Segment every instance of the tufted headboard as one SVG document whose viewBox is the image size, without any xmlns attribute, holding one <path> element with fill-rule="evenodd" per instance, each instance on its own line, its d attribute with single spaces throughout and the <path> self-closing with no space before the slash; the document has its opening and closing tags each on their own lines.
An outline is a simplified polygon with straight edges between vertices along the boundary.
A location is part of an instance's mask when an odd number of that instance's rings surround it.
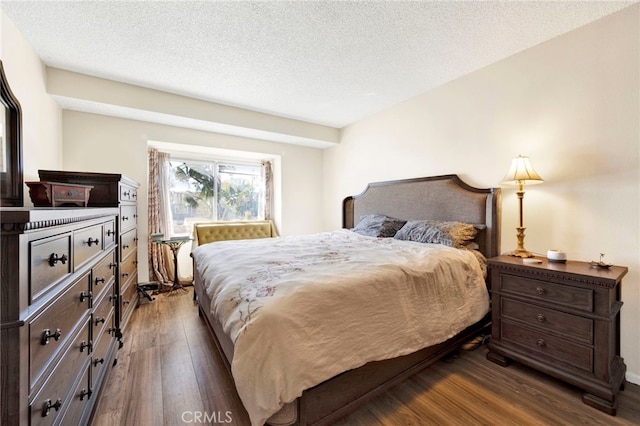
<svg viewBox="0 0 640 426">
<path fill-rule="evenodd" d="M 192 247 L 194 249 L 199 245 L 217 241 L 246 239 L 269 238 L 278 236 L 274 225 L 271 220 L 265 220 L 263 221 L 225 222 L 210 222 L 198 223 L 194 225 L 194 241 Z"/>
<path fill-rule="evenodd" d="M 485 229 L 479 233 L 476 241 L 480 246 L 480 250 L 487 258 L 500 255 L 500 246 L 501 188 L 490 188 L 482 189 L 473 187 L 463 182 L 456 174 L 440 176 L 370 183 L 361 194 L 345 198 L 343 202 L 343 228 L 352 228 L 357 224 L 362 216 L 368 214 L 382 214 L 405 220 L 429 220 L 456 221 L 484 225 Z"/>
</svg>

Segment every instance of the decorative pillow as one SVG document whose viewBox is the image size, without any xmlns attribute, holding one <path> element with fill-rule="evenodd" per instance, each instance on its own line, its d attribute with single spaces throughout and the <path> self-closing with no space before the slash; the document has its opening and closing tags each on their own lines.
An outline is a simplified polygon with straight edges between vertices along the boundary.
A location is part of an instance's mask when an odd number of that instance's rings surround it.
<svg viewBox="0 0 640 426">
<path fill-rule="evenodd" d="M 354 232 L 367 236 L 380 237 L 393 237 L 399 229 L 401 229 L 406 222 L 405 220 L 398 219 L 378 214 L 368 215 L 362 216 L 360 222 L 353 229 Z"/>
<path fill-rule="evenodd" d="M 474 239 L 478 231 L 476 225 L 461 222 L 449 221 L 423 220 L 418 220 L 414 221 L 409 221 L 396 233 L 394 238 L 401 240 L 406 240 L 427 243 L 441 244 L 457 248 L 463 248 Z"/>
</svg>

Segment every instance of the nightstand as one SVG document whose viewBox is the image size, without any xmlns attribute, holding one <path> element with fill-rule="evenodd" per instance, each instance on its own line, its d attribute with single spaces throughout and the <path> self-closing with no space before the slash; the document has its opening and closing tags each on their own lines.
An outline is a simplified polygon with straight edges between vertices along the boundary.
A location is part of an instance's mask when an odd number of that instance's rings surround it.
<svg viewBox="0 0 640 426">
<path fill-rule="evenodd" d="M 629 271 L 626 267 L 614 266 L 608 269 L 594 269 L 587 262 L 568 261 L 564 263 L 552 263 L 543 258 L 540 264 L 525 264 L 521 258 L 506 256 L 499 256 L 488 260 L 491 277 L 492 332 L 487 359 L 506 367 L 513 360 L 565 381 L 585 391 L 582 399 L 584 403 L 612 415 L 616 414 L 618 393 L 624 386 L 626 367 L 620 355 L 620 310 L 622 305 L 620 286 L 622 277 Z"/>
</svg>

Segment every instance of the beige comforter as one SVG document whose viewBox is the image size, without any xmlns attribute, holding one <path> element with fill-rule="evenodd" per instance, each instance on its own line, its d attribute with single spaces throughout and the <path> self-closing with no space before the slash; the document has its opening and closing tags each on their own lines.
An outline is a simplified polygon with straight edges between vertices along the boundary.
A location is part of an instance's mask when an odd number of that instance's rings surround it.
<svg viewBox="0 0 640 426">
<path fill-rule="evenodd" d="M 211 310 L 235 345 L 232 366 L 232 372 L 237 389 L 253 425 L 261 425 L 285 404 L 300 396 L 302 392 L 340 373 L 360 366 L 368 362 L 401 356 L 446 340 L 482 318 L 489 310 L 488 295 L 478 260 L 471 252 L 442 246 L 361 236 L 346 229 L 335 232 L 271 239 L 218 242 L 198 247 L 193 253 L 197 267 L 212 302 Z"/>
</svg>

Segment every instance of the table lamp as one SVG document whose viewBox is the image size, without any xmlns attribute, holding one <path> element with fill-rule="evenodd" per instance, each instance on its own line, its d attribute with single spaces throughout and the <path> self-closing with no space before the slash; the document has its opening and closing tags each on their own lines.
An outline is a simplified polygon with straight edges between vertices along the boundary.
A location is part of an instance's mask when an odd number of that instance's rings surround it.
<svg viewBox="0 0 640 426">
<path fill-rule="evenodd" d="M 529 158 L 525 156 L 520 155 L 512 160 L 511 166 L 507 174 L 503 179 L 502 184 L 509 185 L 518 185 L 517 195 L 519 203 L 519 227 L 516 228 L 517 232 L 517 249 L 505 254 L 524 258 L 533 257 L 533 254 L 526 250 L 524 246 L 525 230 L 523 223 L 523 209 L 524 185 L 538 184 L 544 181 L 535 171 L 531 165 Z"/>
</svg>

